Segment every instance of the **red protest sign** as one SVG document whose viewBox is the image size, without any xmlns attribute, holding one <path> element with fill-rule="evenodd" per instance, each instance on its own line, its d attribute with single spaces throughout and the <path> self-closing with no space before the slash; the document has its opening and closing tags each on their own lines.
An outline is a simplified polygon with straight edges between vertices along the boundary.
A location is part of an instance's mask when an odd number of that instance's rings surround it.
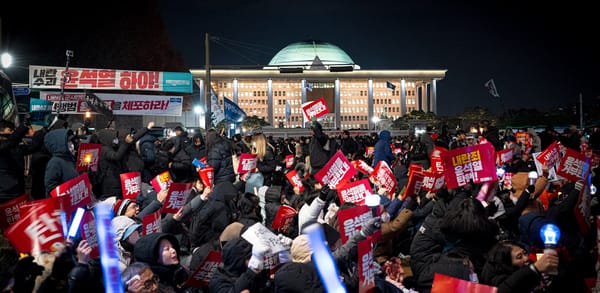
<svg viewBox="0 0 600 293">
<path fill-rule="evenodd" d="M 376 184 L 386 189 L 389 197 L 393 197 L 392 196 L 395 192 L 397 187 L 397 183 L 396 178 L 390 168 L 385 161 L 381 160 L 375 167 L 369 178 L 373 179 Z"/>
<path fill-rule="evenodd" d="M 502 150 L 496 152 L 496 165 L 501 166 L 512 161 L 513 159 L 513 153 L 514 149 L 513 148 L 510 148 Z"/>
<path fill-rule="evenodd" d="M 441 189 L 445 181 L 444 175 L 442 173 L 430 172 L 425 171 L 424 173 L 423 171 L 423 190 L 425 190 L 431 192 L 436 192 Z"/>
<path fill-rule="evenodd" d="M 401 196 L 401 200 L 403 200 L 408 196 L 418 195 L 422 189 L 424 176 L 422 172 L 418 172 L 414 171 L 409 173 L 409 179 L 405 189 L 404 190 L 403 194 Z"/>
<path fill-rule="evenodd" d="M 589 170 L 589 166 L 584 155 L 572 149 L 567 148 L 564 155 L 561 160 L 557 171 L 557 175 L 561 176 L 571 181 L 575 182 L 581 180 L 586 181 Z"/>
<path fill-rule="evenodd" d="M 88 244 L 92 250 L 89 256 L 91 258 L 95 258 L 99 257 L 99 250 L 97 234 L 96 230 L 95 217 L 91 211 L 85 211 L 82 220 L 80 224 L 80 228 L 82 240 L 87 240 Z"/>
<path fill-rule="evenodd" d="M 272 224 L 272 227 L 274 230 L 287 231 L 292 223 L 295 215 L 297 214 L 297 211 L 293 208 L 289 206 L 284 205 L 280 205 L 280 206 L 276 214 Z"/>
<path fill-rule="evenodd" d="M 294 160 L 294 155 L 290 154 L 288 155 L 286 155 L 285 160 L 286 165 L 286 169 L 288 169 L 292 168 Z"/>
<path fill-rule="evenodd" d="M 312 117 L 320 117 L 329 113 L 329 109 L 326 102 L 324 98 L 320 98 L 320 99 L 314 101 L 310 103 L 303 107 L 303 111 L 306 116 L 310 119 Z"/>
<path fill-rule="evenodd" d="M 92 196 L 91 185 L 87 173 L 83 173 L 82 175 L 67 181 L 61 184 L 49 193 L 53 197 L 59 197 L 62 207 L 68 218 L 78 207 L 82 207 L 92 202 Z M 64 196 L 66 198 L 60 198 Z"/>
<path fill-rule="evenodd" d="M 255 154 L 241 153 L 237 172 L 240 174 L 244 174 L 251 171 L 255 169 L 257 165 L 257 155 Z"/>
<path fill-rule="evenodd" d="M 192 183 L 171 183 L 168 192 L 167 196 L 165 200 L 161 209 L 161 213 L 175 213 L 181 208 L 185 205 L 187 199 L 191 191 Z"/>
<path fill-rule="evenodd" d="M 431 293 L 451 293 L 455 292 L 468 293 L 497 293 L 498 289 L 495 287 L 485 285 L 460 279 L 437 273 L 434 273 L 433 284 L 431 289 Z"/>
<path fill-rule="evenodd" d="M 339 197 L 342 204 L 347 202 L 354 203 L 358 205 L 363 205 L 366 196 L 373 193 L 368 179 L 366 178 L 360 180 L 352 182 L 347 183 L 339 187 L 338 192 Z"/>
<path fill-rule="evenodd" d="M 207 186 L 212 187 L 214 182 L 214 169 L 211 165 L 206 167 L 198 170 L 199 177 L 200 177 L 204 186 Z"/>
<path fill-rule="evenodd" d="M 365 149 L 365 157 L 372 157 L 374 154 L 374 146 L 366 146 Z"/>
<path fill-rule="evenodd" d="M 375 284 L 375 276 L 374 259 L 372 245 L 372 240 L 370 236 L 368 238 L 359 242 L 357 246 L 358 252 L 359 286 L 359 293 L 368 292 L 374 292 Z"/>
<path fill-rule="evenodd" d="M 154 233 L 158 233 L 162 231 L 161 226 L 161 214 L 160 210 L 157 211 L 151 214 L 144 216 L 142 220 L 143 229 L 142 232 L 142 236 L 143 236 Z"/>
<path fill-rule="evenodd" d="M 555 141 L 550 145 L 537 156 L 536 158 L 542 165 L 546 165 L 549 168 L 553 167 L 559 163 L 560 161 L 560 147 L 558 142 L 556 141 Z"/>
<path fill-rule="evenodd" d="M 169 171 L 164 171 L 151 180 L 150 182 L 156 192 L 160 192 L 161 190 L 169 188 L 169 186 L 172 182 L 171 177 Z"/>
<path fill-rule="evenodd" d="M 338 211 L 338 219 L 340 235 L 342 243 L 346 243 L 348 239 L 352 237 L 356 233 L 358 233 L 367 222 L 368 220 L 372 218 L 372 213 L 370 207 L 364 205 Z"/>
<path fill-rule="evenodd" d="M 304 187 L 301 181 L 301 179 L 298 175 L 296 170 L 292 170 L 286 173 L 286 177 L 293 187 L 295 187 L 299 188 L 299 190 L 301 193 L 304 189 Z"/>
<path fill-rule="evenodd" d="M 412 173 L 422 173 L 423 171 L 423 165 L 421 164 L 416 164 L 412 163 L 410 164 L 409 165 L 409 174 Z"/>
<path fill-rule="evenodd" d="M 123 197 L 126 199 L 134 199 L 140 194 L 141 190 L 141 176 L 140 172 L 129 172 L 120 174 L 121 185 Z"/>
<path fill-rule="evenodd" d="M 368 175 L 372 173 L 373 169 L 371 166 L 362 160 L 356 160 L 352 161 L 352 163 L 357 170 L 366 175 Z"/>
<path fill-rule="evenodd" d="M 353 166 L 344 155 L 341 150 L 338 150 L 321 170 L 314 175 L 315 179 L 316 179 L 323 185 L 328 185 L 332 189 L 336 189 L 338 184 L 346 182 L 353 177 L 356 172 Z"/>
<path fill-rule="evenodd" d="M 22 217 L 11 225 L 4 233 L 7 238 L 15 249 L 22 253 L 29 253 L 36 254 L 43 251 L 54 252 L 64 241 L 64 234 L 60 216 L 61 211 L 56 199 L 48 201 L 38 201 L 38 204 L 28 210 L 28 214 L 21 214 Z"/>
<path fill-rule="evenodd" d="M 25 194 L 6 202 L 0 204 L 0 230 L 3 230 L 8 227 L 19 219 L 20 217 L 19 207 L 25 204 L 29 201 L 29 195 Z"/>
<path fill-rule="evenodd" d="M 211 250 L 207 256 L 201 264 L 188 279 L 185 284 L 187 286 L 196 288 L 200 288 L 204 287 L 208 285 L 214 273 L 222 262 L 221 258 L 221 254 L 219 251 Z"/>
<path fill-rule="evenodd" d="M 438 146 L 434 146 L 434 148 L 431 154 L 430 160 L 431 164 L 432 171 L 439 173 L 443 173 L 444 171 L 443 163 L 441 158 L 442 154 L 447 153 L 448 149 Z"/>
<path fill-rule="evenodd" d="M 464 147 L 451 150 L 446 153 L 442 154 L 442 158 L 444 165 L 444 172 L 448 189 L 451 189 L 466 185 L 471 179 L 475 184 L 484 182 L 497 180 L 496 170 L 495 166 L 494 147 L 490 144 L 479 144 L 477 145 Z"/>
<path fill-rule="evenodd" d="M 76 169 L 79 172 L 83 172 L 88 170 L 97 171 L 98 164 L 102 145 L 100 144 L 84 143 L 80 143 L 77 156 Z"/>
</svg>

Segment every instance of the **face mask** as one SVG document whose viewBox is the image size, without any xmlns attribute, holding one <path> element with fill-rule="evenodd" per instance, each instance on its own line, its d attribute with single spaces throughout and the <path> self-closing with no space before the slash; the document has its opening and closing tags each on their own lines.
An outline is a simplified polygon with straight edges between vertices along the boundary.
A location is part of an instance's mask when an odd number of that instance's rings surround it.
<svg viewBox="0 0 600 293">
<path fill-rule="evenodd" d="M 386 212 L 385 212 L 381 214 L 381 221 L 385 223 L 389 222 L 390 220 L 390 215 Z"/>
</svg>

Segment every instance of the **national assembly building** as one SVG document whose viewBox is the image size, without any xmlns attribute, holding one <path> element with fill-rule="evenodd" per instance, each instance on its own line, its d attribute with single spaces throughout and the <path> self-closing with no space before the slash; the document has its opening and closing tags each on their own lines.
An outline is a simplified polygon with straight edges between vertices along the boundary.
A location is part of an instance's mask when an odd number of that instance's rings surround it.
<svg viewBox="0 0 600 293">
<path fill-rule="evenodd" d="M 302 112 L 302 105 L 321 98 L 326 101 L 330 113 L 319 119 L 324 128 L 333 129 L 373 129 L 374 117 L 386 116 L 391 119 L 397 119 L 414 110 L 437 113 L 437 81 L 444 79 L 446 70 L 362 70 L 347 53 L 335 45 L 326 42 L 309 41 L 290 44 L 278 52 L 271 60 L 268 65 L 258 69 L 210 69 L 210 81 L 222 108 L 224 96 L 233 101 L 250 116 L 257 116 L 276 127 L 294 128 L 304 126 L 307 121 Z M 194 80 L 200 89 L 200 96 L 205 97 L 206 70 L 191 69 Z M 286 114 L 286 102 L 290 105 Z"/>
</svg>

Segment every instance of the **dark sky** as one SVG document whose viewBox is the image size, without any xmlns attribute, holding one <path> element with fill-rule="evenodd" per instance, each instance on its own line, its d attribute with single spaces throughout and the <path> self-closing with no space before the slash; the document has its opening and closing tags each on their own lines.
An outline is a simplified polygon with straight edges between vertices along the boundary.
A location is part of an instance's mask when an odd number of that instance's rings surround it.
<svg viewBox="0 0 600 293">
<path fill-rule="evenodd" d="M 80 41 L 76 33 L 70 35 L 60 33 L 78 26 L 80 32 L 93 25 L 86 16 L 93 15 L 111 21 L 111 12 L 127 4 L 127 11 L 138 6 L 141 14 L 154 11 L 155 7 L 143 7 L 157 4 L 172 45 L 183 57 L 187 68 L 200 69 L 205 65 L 204 40 L 206 32 L 222 41 L 211 43 L 211 65 L 265 65 L 281 49 L 290 43 L 311 39 L 333 43 L 344 50 L 364 69 L 447 69 L 446 78 L 438 83 L 438 113 L 444 115 L 458 114 L 466 107 L 481 106 L 496 112 L 511 108 L 536 108 L 542 110 L 577 103 L 579 93 L 583 94 L 585 103 L 590 103 L 600 95 L 600 58 L 599 25 L 591 1 L 576 0 L 558 4 L 543 1 L 427 1 L 373 0 L 369 1 L 339 0 L 314 1 L 250 0 L 189 1 L 179 0 L 109 0 L 93 3 L 65 0 L 32 11 L 26 1 L 15 2 L 15 10 L 2 9 L 4 48 L 8 44 L 30 56 L 21 62 L 25 64 L 54 65 L 64 64 L 64 48 Z M 493 100 L 482 84 L 493 77 L 502 98 Z M 45 60 L 40 57 L 52 51 L 58 57 L 53 60 Z M 141 21 L 133 32 L 149 27 Z M 147 46 L 154 41 L 149 37 L 141 46 Z M 72 66 L 87 67 L 76 63 L 80 58 Z M 86 53 L 77 51 L 78 57 Z"/>
<path fill-rule="evenodd" d="M 276 52 L 292 42 L 313 39 L 330 42 L 342 48 L 364 69 L 448 69 L 446 79 L 438 83 L 438 112 L 445 115 L 458 113 L 468 106 L 486 107 L 496 112 L 506 108 L 536 108 L 542 110 L 577 102 L 579 92 L 587 102 L 600 95 L 599 81 L 600 47 L 591 43 L 597 42 L 599 25 L 592 13 L 591 4 L 578 0 L 556 5 L 538 1 L 358 1 L 338 0 L 316 1 L 247 0 L 201 1 L 166 0 L 161 2 L 163 15 L 176 47 L 180 49 L 190 68 L 204 68 L 204 32 L 230 41 L 225 46 L 211 41 L 211 65 L 266 64 Z M 493 77 L 502 99 L 492 99 L 482 85 Z M 231 45 L 234 41 L 247 46 L 254 50 Z"/>
</svg>

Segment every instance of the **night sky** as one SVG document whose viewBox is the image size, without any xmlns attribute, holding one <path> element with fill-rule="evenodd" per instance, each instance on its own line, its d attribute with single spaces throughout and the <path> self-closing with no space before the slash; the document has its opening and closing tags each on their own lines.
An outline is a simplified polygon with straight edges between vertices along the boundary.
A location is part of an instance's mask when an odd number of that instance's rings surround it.
<svg viewBox="0 0 600 293">
<path fill-rule="evenodd" d="M 447 69 L 446 78 L 438 83 L 438 114 L 450 115 L 462 112 L 465 107 L 481 106 L 497 113 L 509 108 L 536 108 L 543 111 L 559 106 L 566 106 L 577 103 L 579 93 L 583 94 L 585 104 L 590 103 L 600 96 L 600 48 L 598 44 L 599 28 L 591 1 L 576 0 L 559 5 L 538 1 L 373 1 L 336 0 L 314 1 L 249 0 L 192 1 L 175 0 L 153 0 L 160 3 L 159 9 L 172 45 L 183 56 L 186 68 L 201 69 L 205 66 L 204 40 L 206 32 L 220 40 L 211 42 L 211 66 L 238 65 L 265 65 L 281 49 L 290 43 L 312 39 L 329 42 L 342 48 L 363 69 Z M 124 2 L 112 1 L 86 5 L 103 5 L 97 9 L 86 9 L 82 3 L 72 1 L 69 7 L 80 13 L 71 13 L 53 4 L 54 14 L 45 9 L 16 18 L 5 15 L 10 12 L 3 8 L 3 48 L 7 44 L 20 45 L 20 50 L 29 54 L 50 50 L 61 36 L 60 27 L 52 26 L 38 27 L 37 34 L 44 34 L 44 42 L 25 42 L 29 29 L 15 28 L 15 19 L 33 24 L 56 23 L 56 18 L 63 17 L 84 25 L 85 15 L 95 13 L 110 18 L 110 11 L 119 7 Z M 490 78 L 494 79 L 501 98 L 493 99 L 482 85 Z M 31 62 L 43 65 L 56 65 L 39 59 Z M 18 11 L 25 9 L 25 4 L 16 3 Z M 137 1 L 142 4 L 153 5 L 151 1 Z M 55 50 L 64 52 L 64 44 Z M 76 67 L 86 67 L 83 63 Z"/>
</svg>

